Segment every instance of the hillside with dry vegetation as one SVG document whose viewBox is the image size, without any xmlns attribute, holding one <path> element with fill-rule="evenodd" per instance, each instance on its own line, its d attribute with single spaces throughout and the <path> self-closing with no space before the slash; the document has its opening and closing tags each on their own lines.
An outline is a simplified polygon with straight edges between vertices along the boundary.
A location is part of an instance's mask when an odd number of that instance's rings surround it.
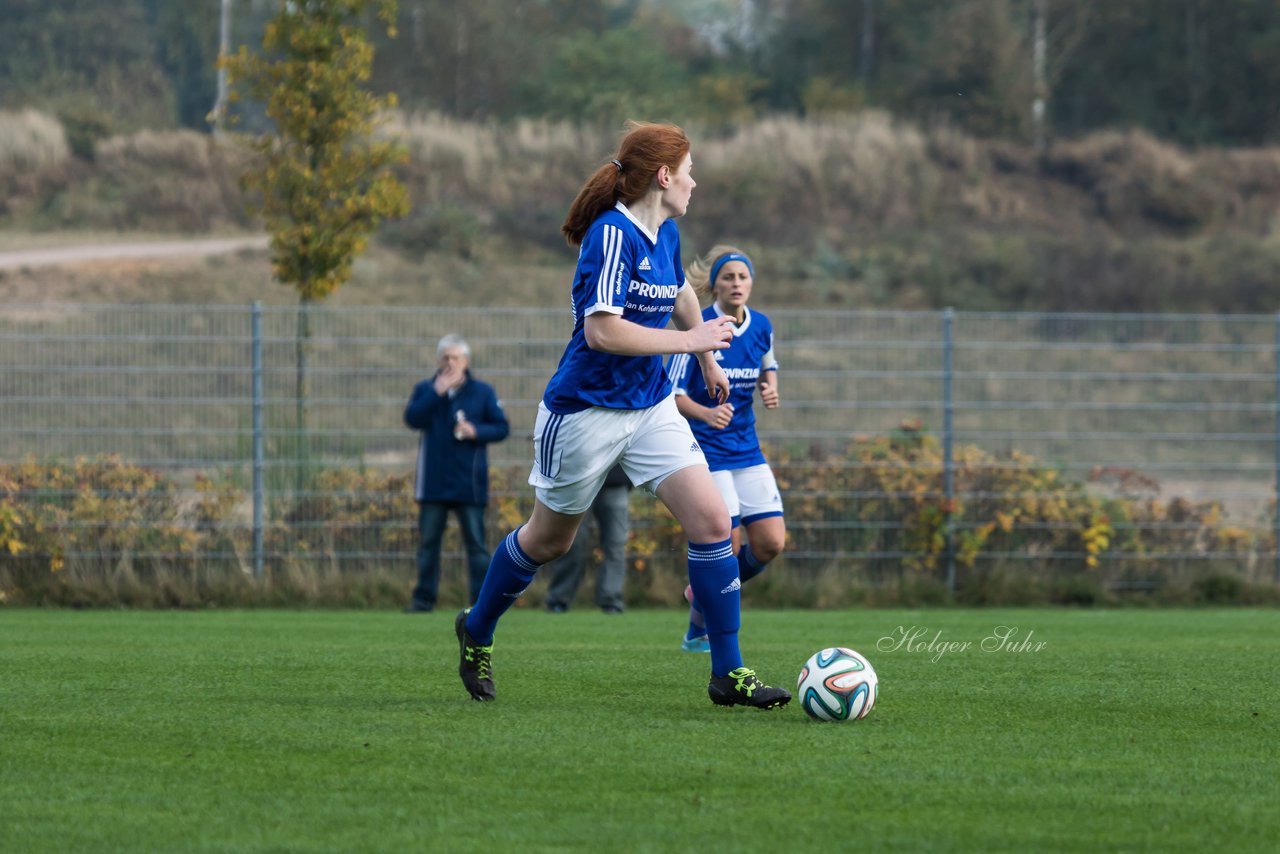
<svg viewBox="0 0 1280 854">
<path fill-rule="evenodd" d="M 976 139 L 949 127 L 918 127 L 874 110 L 819 120 L 767 119 L 718 133 L 690 127 L 698 187 L 682 227 L 686 260 L 718 241 L 732 241 L 752 252 L 768 303 L 811 306 L 1041 310 L 1270 312 L 1280 297 L 1280 149 L 1188 149 L 1136 132 L 1109 131 L 1053 143 L 1042 153 L 1014 143 Z M 378 246 L 363 258 L 339 300 L 366 303 L 544 305 L 561 300 L 574 253 L 559 238 L 559 223 L 582 178 L 614 150 L 618 133 L 552 122 L 471 123 L 440 117 L 397 117 L 386 126 L 411 155 L 400 174 L 414 200 L 410 215 L 381 229 Z M 10 249 L 26 235 L 96 233 L 198 235 L 254 230 L 238 180 L 248 155 L 234 138 L 175 131 L 106 136 L 78 155 L 58 120 L 30 110 L 0 113 L 0 216 Z M 0 280 L 10 294 L 151 301 L 291 300 L 291 292 L 271 283 L 264 253 L 173 264 L 120 264 L 116 270 L 9 271 Z"/>
</svg>

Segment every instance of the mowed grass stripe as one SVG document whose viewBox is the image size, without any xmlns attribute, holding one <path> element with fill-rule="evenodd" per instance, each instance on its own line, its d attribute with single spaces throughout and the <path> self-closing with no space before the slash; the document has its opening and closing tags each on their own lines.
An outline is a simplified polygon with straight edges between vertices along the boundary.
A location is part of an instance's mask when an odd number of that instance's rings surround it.
<svg viewBox="0 0 1280 854">
<path fill-rule="evenodd" d="M 849 645 L 869 656 L 881 678 L 880 702 L 867 720 L 849 725 L 811 722 L 795 704 L 776 712 L 714 708 L 705 696 L 708 658 L 678 652 L 681 613 L 648 609 L 612 618 L 587 609 L 553 616 L 518 608 L 500 627 L 494 659 L 500 700 L 484 705 L 469 701 L 458 684 L 451 612 L 428 615 L 325 611 L 149 612 L 0 611 L 0 850 L 494 850 L 719 850 L 729 847 L 856 847 L 874 850 L 1269 850 L 1280 835 L 1278 739 L 1280 612 L 1269 610 L 1107 610 L 759 611 L 743 616 L 746 660 L 771 682 L 791 687 L 804 658 L 823 646 Z"/>
</svg>

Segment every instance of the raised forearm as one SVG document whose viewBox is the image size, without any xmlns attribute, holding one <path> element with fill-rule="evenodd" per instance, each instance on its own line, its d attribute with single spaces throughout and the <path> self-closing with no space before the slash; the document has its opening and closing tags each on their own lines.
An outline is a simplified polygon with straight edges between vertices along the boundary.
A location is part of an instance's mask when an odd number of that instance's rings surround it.
<svg viewBox="0 0 1280 854">
<path fill-rule="evenodd" d="M 584 322 L 584 331 L 588 346 L 594 350 L 619 355 L 633 356 L 656 355 L 694 352 L 690 334 L 681 329 L 654 329 L 633 323 L 613 314 L 598 312 L 587 317 Z"/>
</svg>

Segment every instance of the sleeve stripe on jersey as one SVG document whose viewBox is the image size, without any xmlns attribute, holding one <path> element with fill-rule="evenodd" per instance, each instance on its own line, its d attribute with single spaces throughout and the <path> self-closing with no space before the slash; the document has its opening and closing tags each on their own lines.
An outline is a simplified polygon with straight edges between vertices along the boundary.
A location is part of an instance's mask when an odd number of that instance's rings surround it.
<svg viewBox="0 0 1280 854">
<path fill-rule="evenodd" d="M 767 351 L 762 358 L 762 368 L 765 370 L 778 370 L 778 363 L 774 351 L 774 336 L 771 330 L 768 337 L 769 346 Z"/>
<path fill-rule="evenodd" d="M 614 279 L 620 265 L 620 256 L 623 236 L 621 230 L 614 226 L 604 225 L 602 229 L 604 260 L 597 284 L 597 303 L 611 303 L 610 296 L 611 283 Z"/>
<path fill-rule="evenodd" d="M 686 392 L 686 387 L 687 383 L 685 377 L 690 358 L 689 354 L 678 354 L 673 356 L 669 367 L 668 374 L 669 378 L 673 385 L 673 389 L 677 394 Z"/>
</svg>

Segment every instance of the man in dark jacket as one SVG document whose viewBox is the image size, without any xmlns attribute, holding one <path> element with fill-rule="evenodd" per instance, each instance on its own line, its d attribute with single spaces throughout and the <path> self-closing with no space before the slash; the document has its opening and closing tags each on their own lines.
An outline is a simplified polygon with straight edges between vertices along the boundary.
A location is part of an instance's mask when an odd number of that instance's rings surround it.
<svg viewBox="0 0 1280 854">
<path fill-rule="evenodd" d="M 405 424 L 421 432 L 415 492 L 420 509 L 419 524 L 421 538 L 417 554 L 419 577 L 406 613 L 430 612 L 435 606 L 438 592 L 441 544 L 449 510 L 453 510 L 458 520 L 467 554 L 471 604 L 477 597 L 491 558 L 484 541 L 484 517 L 488 499 L 488 473 L 487 444 L 505 439 L 509 433 L 509 423 L 492 386 L 472 378 L 469 369 L 471 351 L 467 342 L 458 335 L 445 335 L 437 345 L 438 372 L 430 379 L 417 383 L 404 413 Z"/>
</svg>

